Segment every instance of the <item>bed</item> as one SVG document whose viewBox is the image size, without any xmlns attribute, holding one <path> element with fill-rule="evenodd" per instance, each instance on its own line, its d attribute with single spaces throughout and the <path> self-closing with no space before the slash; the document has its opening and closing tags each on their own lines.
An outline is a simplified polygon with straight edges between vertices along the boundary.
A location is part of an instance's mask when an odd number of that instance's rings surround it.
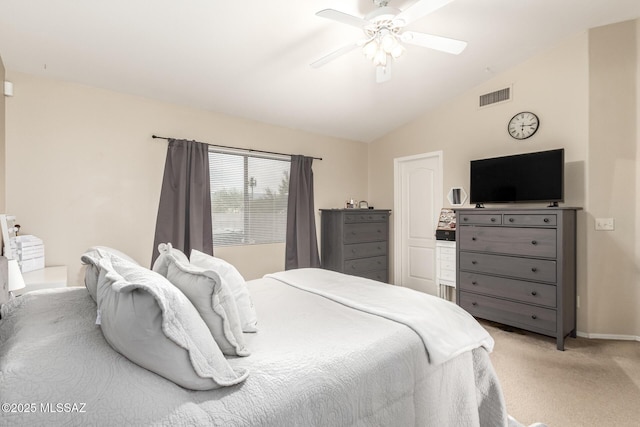
<svg viewBox="0 0 640 427">
<path fill-rule="evenodd" d="M 35 291 L 13 299 L 3 306 L 0 324 L 0 425 L 95 425 L 334 426 L 499 426 L 509 424 L 503 396 L 488 355 L 494 342 L 473 318 L 450 302 L 403 288 L 320 269 L 301 269 L 273 274 L 247 283 L 259 320 L 259 332 L 244 334 L 250 357 L 225 357 L 231 367 L 249 372 L 239 384 L 205 391 L 188 390 L 128 360 L 109 345 L 96 321 L 96 303 L 84 287 Z M 423 310 L 426 317 L 414 319 Z"/>
</svg>

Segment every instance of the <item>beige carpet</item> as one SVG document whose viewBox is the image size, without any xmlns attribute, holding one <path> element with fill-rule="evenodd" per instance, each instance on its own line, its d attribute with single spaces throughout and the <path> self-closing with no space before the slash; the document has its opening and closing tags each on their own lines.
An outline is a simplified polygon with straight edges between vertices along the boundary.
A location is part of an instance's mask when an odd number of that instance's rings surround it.
<svg viewBox="0 0 640 427">
<path fill-rule="evenodd" d="M 508 412 L 522 424 L 527 425 L 541 421 L 550 427 L 617 426 L 640 426 L 640 342 L 628 341 L 597 340 L 580 338 L 567 338 L 564 352 L 556 350 L 555 339 L 488 322 L 480 321 L 497 342 L 491 358 L 503 388 Z"/>
</svg>

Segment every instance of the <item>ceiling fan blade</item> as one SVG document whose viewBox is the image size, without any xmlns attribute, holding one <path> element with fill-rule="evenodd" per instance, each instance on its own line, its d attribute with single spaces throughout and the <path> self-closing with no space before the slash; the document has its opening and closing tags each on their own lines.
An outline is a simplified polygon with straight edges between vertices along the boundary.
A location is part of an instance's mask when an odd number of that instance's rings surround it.
<svg viewBox="0 0 640 427">
<path fill-rule="evenodd" d="M 349 52 L 359 46 L 358 42 L 353 42 L 346 45 L 324 56 L 310 64 L 312 68 L 318 68 L 345 54 Z"/>
<path fill-rule="evenodd" d="M 411 6 L 403 11 L 395 17 L 393 21 L 400 27 L 408 25 L 421 18 L 450 3 L 453 0 L 419 0 Z"/>
<path fill-rule="evenodd" d="M 391 65 L 392 61 L 388 61 L 386 65 L 384 66 L 380 65 L 376 67 L 376 82 L 379 83 L 383 83 L 389 81 L 391 78 Z"/>
<path fill-rule="evenodd" d="M 342 12 L 332 9 L 327 9 L 317 12 L 316 15 L 318 16 L 336 21 L 342 23 L 360 28 L 370 25 L 370 22 L 362 18 L 358 17 Z"/>
<path fill-rule="evenodd" d="M 402 42 L 453 54 L 459 54 L 467 47 L 467 42 L 449 38 L 411 31 L 406 31 L 401 34 Z"/>
</svg>

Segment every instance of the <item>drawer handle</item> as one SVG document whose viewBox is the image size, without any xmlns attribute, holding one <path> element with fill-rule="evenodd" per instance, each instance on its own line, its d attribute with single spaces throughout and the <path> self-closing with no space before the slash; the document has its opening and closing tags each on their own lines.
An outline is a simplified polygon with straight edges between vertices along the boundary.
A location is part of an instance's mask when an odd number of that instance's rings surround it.
<svg viewBox="0 0 640 427">
<path fill-rule="evenodd" d="M 463 221 L 468 221 L 468 218 L 467 217 L 463 217 Z"/>
<path fill-rule="evenodd" d="M 476 260 L 472 260 L 471 262 L 474 266 L 475 264 L 476 266 L 477 262 Z"/>
<path fill-rule="evenodd" d="M 383 262 L 380 261 L 378 261 L 378 265 L 379 265 Z"/>
<path fill-rule="evenodd" d="M 477 302 L 472 302 L 473 307 L 474 306 L 477 306 Z"/>
<path fill-rule="evenodd" d="M 496 220 L 493 216 L 491 219 L 491 222 L 496 222 Z"/>
<path fill-rule="evenodd" d="M 354 265 L 353 264 L 351 268 L 354 269 L 357 267 Z"/>
<path fill-rule="evenodd" d="M 476 237 L 471 237 L 473 238 L 470 240 L 475 241 L 477 240 Z"/>
<path fill-rule="evenodd" d="M 352 250 L 352 254 L 353 252 L 355 254 L 357 251 L 354 247 Z"/>
<path fill-rule="evenodd" d="M 513 223 L 514 222 L 514 218 L 509 218 L 509 222 Z"/>
<path fill-rule="evenodd" d="M 532 291 L 531 294 L 532 296 L 536 296 L 537 294 L 537 292 L 536 291 Z"/>
<path fill-rule="evenodd" d="M 372 219 L 374 218 L 371 216 L 369 216 L 370 221 Z"/>
<path fill-rule="evenodd" d="M 549 223 L 550 221 L 550 219 L 549 218 L 545 218 L 542 220 L 546 223 Z"/>
<path fill-rule="evenodd" d="M 537 318 L 537 317 L 535 314 L 530 317 L 534 320 L 538 319 Z"/>
<path fill-rule="evenodd" d="M 531 271 L 535 273 L 536 271 L 537 273 L 537 268 L 536 267 L 532 267 L 531 270 Z"/>
<path fill-rule="evenodd" d="M 531 243 L 533 245 L 537 245 L 538 242 L 536 240 L 532 240 Z"/>
<path fill-rule="evenodd" d="M 472 281 L 471 284 L 475 286 L 477 285 L 477 281 Z"/>
</svg>

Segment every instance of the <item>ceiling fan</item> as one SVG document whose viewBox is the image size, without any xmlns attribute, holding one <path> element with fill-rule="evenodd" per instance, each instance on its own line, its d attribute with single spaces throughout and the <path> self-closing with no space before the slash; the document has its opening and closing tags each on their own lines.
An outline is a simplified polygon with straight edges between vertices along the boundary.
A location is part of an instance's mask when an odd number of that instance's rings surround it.
<svg viewBox="0 0 640 427">
<path fill-rule="evenodd" d="M 453 0 L 420 0 L 403 11 L 399 9 L 388 6 L 389 0 L 372 0 L 377 9 L 362 18 L 332 9 L 321 10 L 315 15 L 362 29 L 364 38 L 348 44 L 311 63 L 312 68 L 318 68 L 343 55 L 361 46 L 364 55 L 376 65 L 376 82 L 381 83 L 391 79 L 391 65 L 393 61 L 401 56 L 405 49 L 403 44 L 409 44 L 433 49 L 452 54 L 459 54 L 466 48 L 466 42 L 449 38 L 407 30 L 404 29 L 415 21 L 433 12 L 451 2 Z"/>
</svg>

